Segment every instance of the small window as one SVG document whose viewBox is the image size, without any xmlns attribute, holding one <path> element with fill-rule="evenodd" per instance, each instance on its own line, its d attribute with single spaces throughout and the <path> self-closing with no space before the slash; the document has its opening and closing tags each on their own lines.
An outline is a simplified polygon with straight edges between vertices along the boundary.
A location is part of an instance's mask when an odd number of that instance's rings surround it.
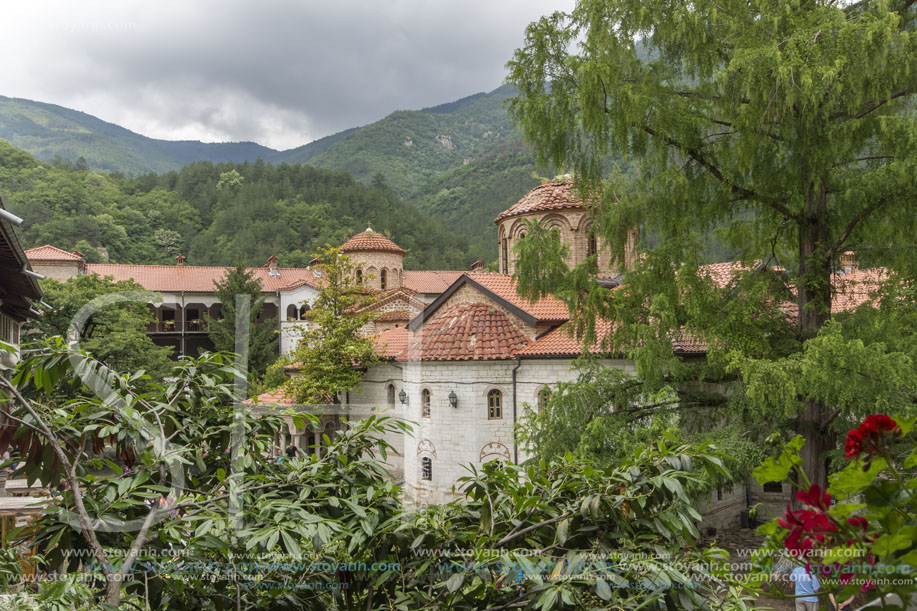
<svg viewBox="0 0 917 611">
<path fill-rule="evenodd" d="M 498 390 L 492 390 L 487 394 L 488 406 L 488 419 L 502 419 L 502 393 Z"/>
<path fill-rule="evenodd" d="M 380 275 L 380 288 L 382 289 L 386 289 L 387 287 L 387 271 L 386 269 L 382 269 Z"/>
<path fill-rule="evenodd" d="M 766 493 L 783 493 L 783 487 L 781 482 L 768 482 L 763 485 L 763 491 Z"/>
<path fill-rule="evenodd" d="M 594 233 L 591 233 L 591 228 L 588 237 L 587 252 L 587 256 L 591 256 L 597 254 L 597 239 Z"/>
<path fill-rule="evenodd" d="M 356 279 L 357 283 L 362 283 L 363 281 L 363 274 L 362 269 L 357 268 L 356 273 Z"/>
<path fill-rule="evenodd" d="M 421 393 L 421 416 L 424 418 L 431 418 L 431 392 L 427 389 L 423 389 Z"/>
<path fill-rule="evenodd" d="M 543 411 L 546 407 L 551 396 L 552 391 L 550 387 L 545 386 L 538 392 L 537 401 L 538 410 Z"/>
<path fill-rule="evenodd" d="M 426 456 L 421 458 L 421 476 L 422 480 L 428 481 L 432 481 L 432 459 Z"/>
<path fill-rule="evenodd" d="M 298 311 L 296 305 L 290 304 L 287 309 L 287 321 L 293 321 L 297 319 Z"/>
<path fill-rule="evenodd" d="M 508 266 L 508 239 L 504 238 L 502 242 L 502 272 L 505 274 L 509 273 Z"/>
<path fill-rule="evenodd" d="M 395 388 L 394 384 L 389 384 L 387 388 L 387 400 L 389 405 L 394 407 L 395 403 L 395 399 L 396 395 Z"/>
</svg>

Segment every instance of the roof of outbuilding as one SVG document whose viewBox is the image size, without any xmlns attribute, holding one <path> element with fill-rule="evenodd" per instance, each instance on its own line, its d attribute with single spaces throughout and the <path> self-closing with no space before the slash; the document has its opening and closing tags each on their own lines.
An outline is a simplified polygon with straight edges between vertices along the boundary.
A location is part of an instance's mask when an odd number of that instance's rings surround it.
<svg viewBox="0 0 917 611">
<path fill-rule="evenodd" d="M 535 187 L 509 208 L 498 215 L 494 222 L 497 223 L 506 218 L 537 212 L 541 212 L 564 209 L 578 209 L 583 208 L 583 203 L 573 189 L 572 181 L 563 181 L 555 180 L 546 182 Z"/>
<path fill-rule="evenodd" d="M 155 265 L 106 264 L 86 264 L 86 272 L 104 277 L 111 276 L 115 281 L 134 280 L 146 290 L 154 291 L 175 292 L 181 291 L 207 293 L 214 292 L 216 283 L 223 280 L 226 274 L 233 268 L 212 266 Z M 271 276 L 269 268 L 247 268 L 261 283 L 263 292 L 273 292 L 307 284 L 313 287 L 316 283 L 316 279 L 310 269 L 302 268 L 278 268 L 278 276 Z"/>
<path fill-rule="evenodd" d="M 583 341 L 573 335 L 572 327 L 569 323 L 560 326 L 546 333 L 531 344 L 516 352 L 518 357 L 563 357 L 574 358 L 583 353 Z M 688 333 L 681 332 L 673 340 L 673 350 L 676 354 L 686 356 L 706 353 L 708 347 L 704 341 Z M 596 322 L 596 340 L 588 349 L 589 354 L 604 354 L 608 351 L 603 348 L 602 343 L 612 331 L 613 326 L 611 322 L 606 320 Z"/>
<path fill-rule="evenodd" d="M 25 255 L 29 260 L 38 261 L 83 261 L 84 257 L 78 252 L 68 252 L 62 249 L 47 244 L 45 245 L 30 249 L 25 251 Z"/>
<path fill-rule="evenodd" d="M 404 255 L 405 251 L 395 243 L 380 233 L 368 228 L 366 230 L 355 235 L 341 246 L 342 251 L 347 252 L 373 251 L 382 252 L 393 252 Z"/>
</svg>

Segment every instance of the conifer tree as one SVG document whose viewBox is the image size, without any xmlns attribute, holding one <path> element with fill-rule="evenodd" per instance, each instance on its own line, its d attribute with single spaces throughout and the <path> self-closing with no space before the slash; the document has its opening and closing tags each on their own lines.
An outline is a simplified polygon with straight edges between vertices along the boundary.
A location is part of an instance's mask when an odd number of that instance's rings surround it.
<svg viewBox="0 0 917 611">
<path fill-rule="evenodd" d="M 264 309 L 264 299 L 262 295 L 262 283 L 241 265 L 229 270 L 221 282 L 215 283 L 216 295 L 222 305 L 222 318 L 215 319 L 205 314 L 211 340 L 218 351 L 236 352 L 236 296 L 247 296 L 250 301 L 249 312 L 250 324 L 248 353 L 249 361 L 248 370 L 260 376 L 278 356 L 277 319 L 258 320 Z"/>
<path fill-rule="evenodd" d="M 597 226 L 612 255 L 622 261 L 629 228 L 643 225 L 657 245 L 628 279 L 628 290 L 607 292 L 586 280 L 588 268 L 548 279 L 542 271 L 558 269 L 544 257 L 547 236 L 530 230 L 518 272 L 522 288 L 531 294 L 554 291 L 570 301 L 587 333 L 598 317 L 614 318 L 645 378 L 671 374 L 663 348 L 684 327 L 706 333 L 712 350 L 750 385 L 768 386 L 779 401 L 759 397 L 758 406 L 781 407 L 807 440 L 803 465 L 814 482 L 825 482 L 825 454 L 836 446 L 837 426 L 843 426 L 849 399 L 832 387 L 839 380 L 860 380 L 859 374 L 830 372 L 812 344 L 832 317 L 832 274 L 844 249 L 856 248 L 861 257 L 903 269 L 914 251 L 888 249 L 896 243 L 912 245 L 915 223 L 912 206 L 917 190 L 917 119 L 913 110 L 917 89 L 917 7 L 914 0 L 841 2 L 784 0 L 581 0 L 571 14 L 556 13 L 528 26 L 525 44 L 511 60 L 509 82 L 518 89 L 509 110 L 542 159 L 573 170 L 585 198 L 596 204 Z M 797 306 L 795 334 L 786 335 L 774 307 L 783 296 L 758 292 L 759 299 L 709 300 L 709 284 L 679 280 L 678 268 L 697 266 L 698 234 L 723 226 L 726 242 L 743 253 L 741 259 L 785 266 Z M 626 157 L 627 171 L 606 171 L 612 152 Z M 862 362 L 844 362 L 843 368 L 870 369 Z M 851 341 L 836 332 L 828 342 Z M 780 414 L 768 413 L 761 420 L 773 422 Z"/>
</svg>

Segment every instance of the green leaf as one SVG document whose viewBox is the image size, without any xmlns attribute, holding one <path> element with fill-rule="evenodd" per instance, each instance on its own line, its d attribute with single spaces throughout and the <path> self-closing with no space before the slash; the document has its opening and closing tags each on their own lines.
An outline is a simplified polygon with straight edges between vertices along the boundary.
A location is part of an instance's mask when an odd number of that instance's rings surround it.
<svg viewBox="0 0 917 611">
<path fill-rule="evenodd" d="M 453 593 L 459 589 L 462 585 L 464 581 L 464 574 L 461 572 L 456 572 L 455 574 L 451 575 L 445 584 L 446 589 L 451 593 Z"/>
<path fill-rule="evenodd" d="M 767 459 L 758 467 L 754 469 L 753 474 L 759 484 L 763 484 L 773 482 L 781 482 L 787 479 L 791 470 L 800 465 L 802 461 L 800 452 L 805 443 L 804 437 L 797 435 L 785 445 L 779 457 L 771 457 Z"/>
<path fill-rule="evenodd" d="M 612 591 L 609 585 L 602 579 L 596 579 L 596 595 L 600 598 L 605 601 L 611 600 L 612 596 Z"/>
<path fill-rule="evenodd" d="M 566 519 L 559 522 L 556 531 L 555 542 L 562 545 L 566 542 L 568 536 L 568 532 L 570 524 L 570 519 Z"/>
<path fill-rule="evenodd" d="M 845 497 L 860 492 L 868 487 L 887 464 L 884 458 L 875 457 L 870 464 L 868 470 L 864 472 L 862 468 L 863 464 L 859 461 L 852 461 L 841 471 L 830 476 L 828 492 L 836 496 Z"/>
</svg>

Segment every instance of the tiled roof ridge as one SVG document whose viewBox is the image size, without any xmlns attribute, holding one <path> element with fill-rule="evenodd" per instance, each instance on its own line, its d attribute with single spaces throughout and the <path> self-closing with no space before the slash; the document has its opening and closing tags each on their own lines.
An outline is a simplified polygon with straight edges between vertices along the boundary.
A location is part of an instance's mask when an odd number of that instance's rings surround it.
<svg viewBox="0 0 917 611">
<path fill-rule="evenodd" d="M 396 252 L 403 255 L 407 253 L 394 242 L 381 233 L 374 231 L 368 229 L 353 236 L 341 246 L 341 250 L 345 252 L 373 251 L 392 252 Z"/>
<path fill-rule="evenodd" d="M 550 180 L 534 187 L 509 208 L 500 213 L 494 220 L 495 224 L 504 219 L 529 213 L 565 209 L 583 209 L 583 201 L 578 197 L 574 197 L 571 191 L 573 184 L 572 180 Z"/>
<path fill-rule="evenodd" d="M 61 260 L 80 261 L 84 259 L 78 251 L 70 252 L 49 244 L 40 246 L 25 250 L 24 253 L 28 259 L 41 260 Z M 55 255 L 61 255 L 60 259 L 54 259 L 44 255 L 49 254 L 48 251 L 50 251 Z"/>
</svg>

